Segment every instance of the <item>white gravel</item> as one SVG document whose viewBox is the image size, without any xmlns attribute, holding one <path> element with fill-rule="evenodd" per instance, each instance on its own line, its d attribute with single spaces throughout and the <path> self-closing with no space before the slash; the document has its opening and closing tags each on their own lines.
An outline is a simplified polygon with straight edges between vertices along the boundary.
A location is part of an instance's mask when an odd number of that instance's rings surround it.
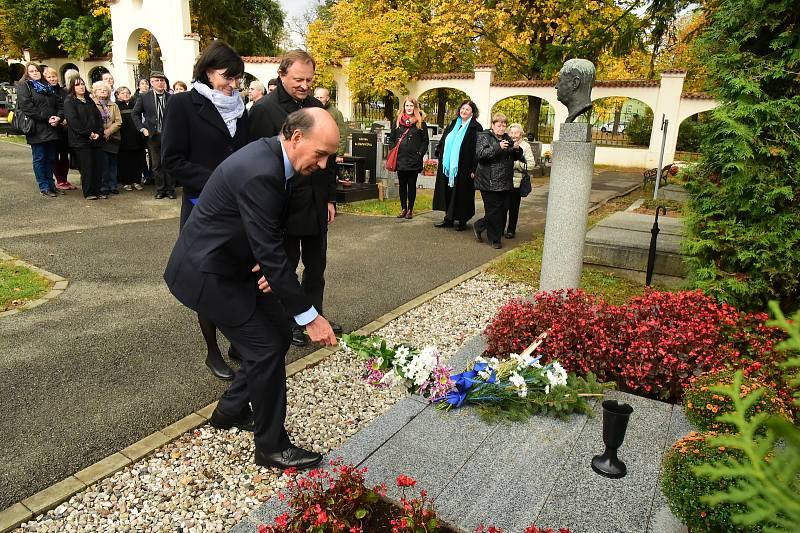
<svg viewBox="0 0 800 533">
<path fill-rule="evenodd" d="M 156 452 L 79 493 L 53 510 L 22 525 L 16 532 L 104 532 L 153 531 L 194 533 L 192 532 L 225 532 L 284 485 L 277 470 L 258 467 L 253 463 L 253 434 L 235 430 L 221 431 L 205 425 L 160 448 Z M 287 429 L 296 445 L 325 453 L 337 447 L 405 395 L 404 389 L 377 390 L 362 382 L 362 362 L 340 350 L 316 366 L 288 378 L 288 406 Z M 394 320 L 376 333 L 392 344 L 403 342 L 420 347 L 435 344 L 445 357 L 449 357 L 468 339 L 480 333 L 499 307 L 511 298 L 529 292 L 524 285 L 510 283 L 488 274 L 481 274 Z"/>
</svg>

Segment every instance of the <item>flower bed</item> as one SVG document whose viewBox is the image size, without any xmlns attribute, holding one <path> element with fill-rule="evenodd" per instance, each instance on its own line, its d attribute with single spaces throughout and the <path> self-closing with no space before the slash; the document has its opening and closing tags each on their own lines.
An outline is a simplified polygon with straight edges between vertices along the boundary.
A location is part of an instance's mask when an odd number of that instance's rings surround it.
<svg viewBox="0 0 800 533">
<path fill-rule="evenodd" d="M 730 368 L 742 368 L 747 376 L 756 377 L 789 396 L 778 362 L 785 358 L 774 350 L 775 345 L 784 335 L 778 329 L 764 325 L 766 315 L 740 312 L 728 304 L 720 303 L 699 291 L 673 293 L 653 291 L 632 299 L 626 305 L 616 306 L 578 290 L 537 293 L 533 301 L 515 300 L 502 307 L 484 333 L 487 338 L 486 356 L 502 357 L 510 353 L 518 353 L 544 331 L 549 335 L 540 350 L 545 362 L 557 358 L 569 372 L 583 374 L 594 373 L 600 382 L 615 381 L 621 389 L 638 394 L 677 402 L 691 378 L 709 371 Z"/>
</svg>

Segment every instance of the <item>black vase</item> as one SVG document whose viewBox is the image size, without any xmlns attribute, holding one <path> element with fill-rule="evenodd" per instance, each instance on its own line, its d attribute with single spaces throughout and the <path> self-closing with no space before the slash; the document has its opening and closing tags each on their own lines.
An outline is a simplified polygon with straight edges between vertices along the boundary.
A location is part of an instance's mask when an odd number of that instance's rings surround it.
<svg viewBox="0 0 800 533">
<path fill-rule="evenodd" d="M 624 477 L 627 472 L 626 465 L 617 457 L 617 450 L 622 445 L 625 435 L 629 418 L 633 410 L 632 405 L 616 400 L 606 400 L 602 402 L 603 412 L 603 441 L 606 447 L 605 452 L 601 455 L 594 456 L 591 463 L 592 469 L 597 473 L 603 476 L 616 479 Z"/>
</svg>

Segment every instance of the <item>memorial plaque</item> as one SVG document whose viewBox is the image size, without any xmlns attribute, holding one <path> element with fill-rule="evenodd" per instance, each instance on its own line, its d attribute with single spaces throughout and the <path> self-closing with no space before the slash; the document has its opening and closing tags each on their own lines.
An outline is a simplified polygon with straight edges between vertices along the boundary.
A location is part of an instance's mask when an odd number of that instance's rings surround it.
<svg viewBox="0 0 800 533">
<path fill-rule="evenodd" d="M 365 169 L 369 172 L 370 182 L 374 183 L 377 175 L 377 154 L 378 138 L 377 134 L 373 133 L 353 132 L 352 137 L 352 155 L 364 159 Z"/>
</svg>

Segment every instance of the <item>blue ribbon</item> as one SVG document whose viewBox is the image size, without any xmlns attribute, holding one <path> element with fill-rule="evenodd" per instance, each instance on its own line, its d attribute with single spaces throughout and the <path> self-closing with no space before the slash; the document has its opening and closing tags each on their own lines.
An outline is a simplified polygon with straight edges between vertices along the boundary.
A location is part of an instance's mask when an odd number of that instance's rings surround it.
<svg viewBox="0 0 800 533">
<path fill-rule="evenodd" d="M 486 382 L 478 375 L 489 367 L 488 363 L 476 363 L 472 370 L 452 375 L 451 378 L 454 382 L 456 389 L 449 392 L 442 400 L 456 407 L 460 407 L 466 400 L 468 391 L 475 385 L 487 384 L 492 384 L 496 382 L 496 373 L 493 368 L 489 378 Z"/>
<path fill-rule="evenodd" d="M 198 202 L 199 198 L 190 198 L 190 203 L 191 201 L 192 205 L 196 205 Z"/>
</svg>

